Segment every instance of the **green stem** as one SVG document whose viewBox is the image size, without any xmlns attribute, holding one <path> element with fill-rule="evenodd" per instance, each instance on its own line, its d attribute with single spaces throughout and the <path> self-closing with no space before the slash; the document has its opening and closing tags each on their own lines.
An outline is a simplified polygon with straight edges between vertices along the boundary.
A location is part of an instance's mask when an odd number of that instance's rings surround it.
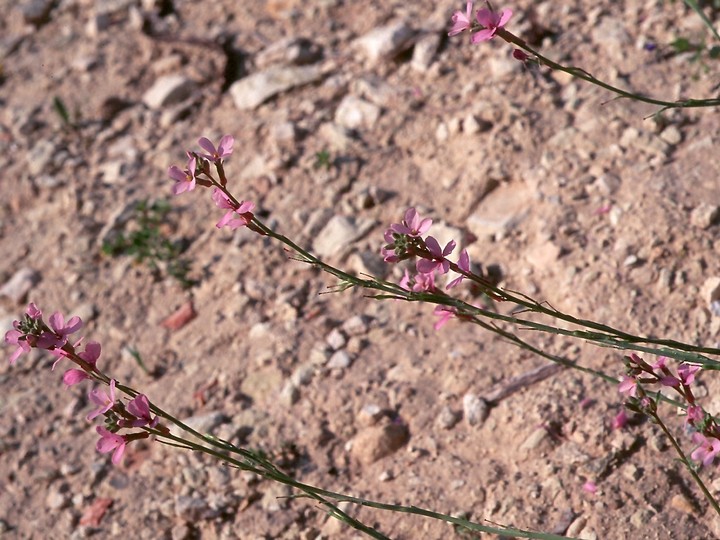
<svg viewBox="0 0 720 540">
<path fill-rule="evenodd" d="M 497 35 L 506 41 L 530 53 L 537 58 L 538 62 L 554 70 L 567 73 L 577 78 L 603 88 L 622 97 L 646 103 L 660 106 L 664 109 L 683 108 L 713 107 L 720 105 L 720 98 L 704 99 L 689 99 L 672 102 L 662 100 L 639 94 L 626 91 L 600 80 L 581 68 L 570 66 L 564 66 L 546 57 L 528 45 L 525 41 L 504 29 L 498 29 Z"/>
<path fill-rule="evenodd" d="M 153 431 L 159 437 L 190 446 L 196 451 L 210 455 L 218 459 L 241 469 L 253 472 L 265 478 L 276 481 L 297 489 L 324 505 L 332 508 L 331 512 L 337 512 L 343 521 L 349 520 L 350 525 L 377 538 L 387 538 L 380 533 L 363 525 L 338 509 L 325 499 L 332 499 L 338 502 L 347 502 L 375 509 L 412 514 L 439 520 L 466 528 L 475 531 L 503 535 L 511 535 L 518 538 L 532 538 L 542 540 L 556 540 L 569 538 L 552 534 L 526 531 L 510 527 L 504 528 L 485 526 L 460 518 L 455 517 L 414 506 L 397 505 L 381 503 L 357 497 L 353 497 L 312 486 L 298 481 L 273 467 L 265 469 L 267 462 L 248 452 L 254 465 L 231 458 L 217 451 L 178 437 Z"/>
<path fill-rule="evenodd" d="M 668 438 L 681 460 L 688 470 L 696 483 L 700 488 L 706 499 L 711 505 L 717 514 L 720 515 L 720 506 L 717 501 L 712 495 L 696 471 L 692 464 L 685 455 L 676 439 L 673 436 L 665 424 L 661 420 L 656 411 L 653 411 L 648 413 L 660 427 Z"/>
</svg>

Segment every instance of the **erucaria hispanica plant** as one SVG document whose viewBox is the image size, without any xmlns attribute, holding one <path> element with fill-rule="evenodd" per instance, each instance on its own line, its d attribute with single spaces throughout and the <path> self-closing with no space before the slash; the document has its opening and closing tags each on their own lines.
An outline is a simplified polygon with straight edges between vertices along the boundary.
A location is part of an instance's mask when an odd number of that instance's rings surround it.
<svg viewBox="0 0 720 540">
<path fill-rule="evenodd" d="M 212 188 L 211 197 L 223 214 L 215 227 L 236 229 L 243 227 L 284 244 L 298 260 L 317 267 L 339 279 L 338 290 L 359 287 L 369 290 L 372 298 L 401 300 L 435 304 L 436 330 L 452 320 L 473 323 L 553 362 L 594 375 L 619 388 L 628 398 L 628 408 L 646 415 L 659 425 L 715 510 L 720 514 L 720 508 L 698 473 L 699 465 L 709 465 L 720 451 L 720 428 L 713 417 L 703 410 L 695 399 L 691 386 L 700 367 L 710 370 L 720 369 L 720 362 L 709 358 L 706 354 L 720 354 L 720 350 L 700 347 L 673 341 L 633 335 L 600 323 L 576 318 L 521 294 L 503 289 L 494 284 L 479 266 L 473 266 L 465 249 L 455 261 L 452 256 L 457 244 L 453 239 L 443 246 L 429 233 L 433 220 L 421 217 L 414 208 L 408 209 L 400 221 L 390 225 L 384 234 L 384 243 L 380 251 L 385 261 L 392 264 L 407 260 L 415 263 L 413 272 L 406 270 L 399 284 L 371 277 L 358 277 L 326 263 L 258 219 L 253 202 L 238 198 L 230 192 L 223 161 L 232 154 L 234 138 L 225 135 L 217 148 L 205 137 L 198 142 L 206 153 L 188 152 L 186 168 L 171 167 L 169 173 L 174 182 L 172 191 L 177 195 L 203 188 Z M 91 341 L 81 348 L 82 338 L 72 342 L 71 336 L 80 330 L 82 322 L 77 316 L 67 320 L 57 311 L 45 321 L 40 309 L 31 302 L 23 316 L 5 336 L 5 342 L 15 348 L 10 357 L 11 365 L 33 348 L 47 351 L 54 357 L 53 370 L 61 363 L 72 365 L 61 378 L 67 387 L 88 383 L 97 385 L 89 391 L 89 399 L 94 408 L 87 416 L 88 421 L 103 417 L 103 424 L 96 426 L 98 452 L 112 453 L 112 463 L 119 465 L 129 443 L 144 439 L 209 455 L 228 465 L 289 486 L 326 508 L 329 514 L 374 538 L 388 538 L 384 534 L 352 517 L 338 507 L 338 503 L 347 502 L 386 511 L 409 513 L 447 522 L 469 530 L 522 538 L 564 538 L 557 535 L 483 524 L 413 506 L 393 505 L 333 492 L 301 482 L 272 463 L 265 455 L 193 429 L 138 390 L 123 384 L 100 369 L 101 344 Z M 634 353 L 626 357 L 627 373 L 619 380 L 613 376 L 581 365 L 564 357 L 550 354 L 528 343 L 506 327 L 507 323 L 524 328 L 581 339 L 601 345 L 662 356 L 651 366 Z M 658 405 L 662 402 L 685 409 L 694 447 L 689 457 L 661 418 Z M 506 316 L 493 309 L 471 305 L 449 294 L 466 281 L 482 290 L 489 303 L 511 302 L 524 310 Z M 576 326 L 575 330 L 537 322 L 526 317 L 527 313 L 549 315 Z M 671 388 L 677 395 L 675 400 L 649 388 L 655 385 Z M 439 277 L 452 271 L 456 275 L 443 287 L 439 286 Z M 670 357 L 681 362 L 676 374 L 667 366 Z M 584 489 L 595 490 L 595 484 L 589 480 Z M 616 423 L 620 426 L 626 421 L 618 416 Z"/>
<path fill-rule="evenodd" d="M 474 1 L 467 1 L 465 12 L 457 10 L 452 17 L 452 25 L 448 35 L 452 37 L 467 31 L 470 35 L 471 44 L 478 44 L 497 37 L 516 47 L 512 52 L 512 57 L 525 64 L 546 67 L 553 70 L 563 72 L 614 93 L 619 98 L 625 98 L 662 107 L 659 112 L 667 109 L 684 108 L 713 107 L 720 105 L 720 98 L 700 99 L 689 98 L 676 101 L 669 101 L 622 89 L 600 80 L 583 68 L 564 65 L 550 59 L 531 46 L 524 40 L 505 28 L 513 15 L 513 10 L 507 8 L 496 11 L 489 1 L 484 2 L 488 7 L 474 11 Z M 694 0 L 685 0 L 686 4 L 696 12 L 711 31 L 716 39 L 720 41 L 720 36 L 709 19 Z"/>
<path fill-rule="evenodd" d="M 617 387 L 627 398 L 627 407 L 648 417 L 658 424 L 715 511 L 720 514 L 720 507 L 697 473 L 700 465 L 710 465 L 720 452 L 720 429 L 715 419 L 698 405 L 691 387 L 699 370 L 720 370 L 720 363 L 707 355 L 720 355 L 720 349 L 696 346 L 672 340 L 630 334 L 602 323 L 574 317 L 520 293 L 498 287 L 479 266 L 473 267 L 464 249 L 454 261 L 455 240 L 443 246 L 428 233 L 433 222 L 410 207 L 402 220 L 386 229 L 381 253 L 386 262 L 414 261 L 414 273 L 406 272 L 398 284 L 369 276 L 359 277 L 330 265 L 256 218 L 254 202 L 236 198 L 229 190 L 223 161 L 232 154 L 234 139 L 227 134 L 217 147 L 205 137 L 198 141 L 204 153 L 188 152 L 186 167 L 172 166 L 169 171 L 175 196 L 201 188 L 212 188 L 211 198 L 224 213 L 215 227 L 244 228 L 282 243 L 297 258 L 338 278 L 337 291 L 356 286 L 371 291 L 370 297 L 435 304 L 436 330 L 452 320 L 472 323 L 546 359 L 591 374 Z M 127 445 L 138 439 L 147 439 L 212 456 L 232 467 L 253 472 L 266 479 L 286 484 L 325 507 L 329 514 L 374 538 L 387 538 L 384 534 L 352 517 L 338 507 L 338 502 L 348 502 L 386 511 L 410 513 L 448 522 L 470 530 L 523 538 L 563 538 L 557 535 L 482 524 L 412 506 L 393 505 L 336 493 L 301 482 L 286 474 L 263 455 L 192 429 L 141 392 L 117 381 L 98 367 L 101 345 L 91 341 L 80 350 L 82 340 L 71 343 L 69 336 L 80 330 L 82 323 L 76 316 L 65 322 L 62 313 L 54 313 L 45 323 L 40 309 L 31 302 L 25 314 L 5 336 L 6 343 L 16 347 L 10 358 L 11 363 L 33 348 L 46 350 L 56 358 L 53 369 L 61 362 L 74 364 L 62 377 L 67 387 L 88 382 L 101 385 L 90 390 L 89 397 L 95 408 L 87 417 L 89 421 L 103 416 L 105 425 L 97 425 L 97 451 L 111 453 L 113 463 L 120 464 Z M 668 102 L 622 90 L 600 81 L 581 68 L 563 66 L 548 59 L 505 28 L 513 15 L 511 10 L 480 9 L 473 17 L 473 2 L 467 2 L 466 11 L 454 13 L 450 36 L 469 30 L 473 44 L 499 37 L 519 48 L 513 51 L 514 58 L 565 72 L 624 97 L 669 108 L 716 106 L 720 99 Z M 624 358 L 628 370 L 621 379 L 535 347 L 510 330 L 507 325 L 580 339 L 602 346 L 634 351 Z M 661 402 L 686 410 L 686 425 L 694 446 L 689 456 L 660 417 Z M 450 294 L 466 280 L 482 291 L 489 303 L 507 302 L 521 308 L 507 316 L 489 306 L 481 307 L 465 302 Z M 563 327 L 530 319 L 529 314 L 546 315 L 564 322 Z M 456 276 L 443 287 L 438 286 L 437 277 L 452 271 Z M 637 353 L 659 356 L 653 365 L 640 358 Z M 654 388 L 665 387 L 675 393 L 674 399 Z M 619 428 L 627 421 L 619 414 L 614 423 Z M 667 364 L 671 359 L 680 363 L 674 372 Z M 585 483 L 587 491 L 597 489 L 591 481 Z M 169 430 L 171 425 L 179 429 L 180 436 Z"/>
</svg>

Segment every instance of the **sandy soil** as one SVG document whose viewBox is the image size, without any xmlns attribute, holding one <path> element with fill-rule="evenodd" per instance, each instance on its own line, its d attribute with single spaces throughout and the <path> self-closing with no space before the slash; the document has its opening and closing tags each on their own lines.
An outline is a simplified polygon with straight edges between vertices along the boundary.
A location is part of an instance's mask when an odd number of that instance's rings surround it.
<svg viewBox="0 0 720 540">
<path fill-rule="evenodd" d="M 706 285 L 720 275 L 718 226 L 708 217 L 720 202 L 720 118 L 715 110 L 671 111 L 654 118 L 657 108 L 616 99 L 602 90 L 557 74 L 525 70 L 502 41 L 470 47 L 466 35 L 447 40 L 450 16 L 463 2 L 438 1 L 249 0 L 233 2 L 63 0 L 7 3 L 0 19 L 0 171 L 0 284 L 7 284 L 0 302 L 3 333 L 32 299 L 47 313 L 57 310 L 84 317 L 83 336 L 102 343 L 101 368 L 119 380 L 145 391 L 151 401 L 234 443 L 267 451 L 303 482 L 370 499 L 421 506 L 489 522 L 587 538 L 717 538 L 720 524 L 656 427 L 638 418 L 622 431 L 610 428 L 623 403 L 614 387 L 567 369 L 501 399 L 476 423 L 468 417 L 471 401 L 548 362 L 457 320 L 435 332 L 431 307 L 368 299 L 361 290 L 322 295 L 335 280 L 288 257 L 280 246 L 245 231 L 216 230 L 219 213 L 205 190 L 175 197 L 162 233 L 184 243 L 196 284 L 188 290 L 128 258 L 102 255 L 102 241 L 133 226 L 132 207 L 143 199 L 172 198 L 166 170 L 203 136 L 234 135 L 237 146 L 226 166 L 232 192 L 257 204 L 265 221 L 343 268 L 398 280 L 403 270 L 381 262 L 382 231 L 411 205 L 434 219 L 438 237 L 456 237 L 474 262 L 497 270 L 504 285 L 561 309 L 633 332 L 716 346 L 720 317 L 711 311 Z M 330 538 L 358 537 L 305 499 L 290 500 L 284 487 L 224 468 L 193 454 L 151 443 L 131 445 L 120 468 L 94 450 L 96 434 L 87 421 L 87 386 L 64 389 L 49 357 L 39 353 L 0 367 L 0 525 L 7 538 Z M 673 39 L 711 40 L 701 22 L 680 2 L 520 2 L 508 27 L 556 59 L 581 66 L 614 84 L 669 99 L 717 96 L 717 61 L 672 54 Z M 347 511 L 396 539 L 479 537 L 418 517 L 347 507 Z M 533 345 L 617 376 L 623 372 L 620 353 L 521 330 Z M 269 69 L 286 69 L 302 62 L 304 71 L 289 71 L 293 85 L 256 106 L 239 108 L 248 91 L 235 85 Z M 367 33 L 404 22 L 405 39 L 388 55 L 376 54 Z M 377 433 L 388 423 L 408 428 L 390 454 L 376 460 Z M 705 372 L 699 383 L 703 406 L 720 414 L 720 381 Z M 189 301 L 198 316 L 175 331 L 160 324 Z M 692 448 L 675 410 L 663 411 L 688 451 Z M 58 96 L 78 128 L 68 130 L 52 105 Z M 351 241 L 333 236 L 340 218 L 356 233 Z M 717 468 L 701 471 L 716 495 L 720 493 Z M 153 375 L 144 374 L 128 351 L 138 350 Z M 165 86 L 168 75 L 182 78 L 172 94 Z M 319 152 L 327 152 L 330 166 L 317 166 Z M 583 491 L 585 481 L 597 482 L 597 494 Z M 475 302 L 469 286 L 457 293 Z"/>
</svg>

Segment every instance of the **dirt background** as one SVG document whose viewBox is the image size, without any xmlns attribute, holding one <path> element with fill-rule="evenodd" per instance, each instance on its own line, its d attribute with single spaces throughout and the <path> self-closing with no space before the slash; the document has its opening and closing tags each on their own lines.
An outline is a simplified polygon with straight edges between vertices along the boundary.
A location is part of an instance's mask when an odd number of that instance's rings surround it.
<svg viewBox="0 0 720 540">
<path fill-rule="evenodd" d="M 0 22 L 0 186 L 0 317 L 5 332 L 30 299 L 45 311 L 80 315 L 87 322 L 80 334 L 102 343 L 101 369 L 193 425 L 272 456 L 300 481 L 377 501 L 410 504 L 485 521 L 586 538 L 717 538 L 720 524 L 656 427 L 638 418 L 620 431 L 610 427 L 622 404 L 615 388 L 580 372 L 564 371 L 518 390 L 485 411 L 476 399 L 547 362 L 457 320 L 435 332 L 431 307 L 368 299 L 358 290 L 322 295 L 336 281 L 290 258 L 280 246 L 245 231 L 216 230 L 221 213 L 202 189 L 175 198 L 162 233 L 185 242 L 195 284 L 189 291 L 127 258 L 102 255 L 102 241 L 133 226 L 132 208 L 139 200 L 171 198 L 167 166 L 180 164 L 199 136 L 235 136 L 235 152 L 226 164 L 232 193 L 256 202 L 265 221 L 343 268 L 398 280 L 402 269 L 384 264 L 379 255 L 384 228 L 412 205 L 434 219 L 437 236 L 457 238 L 475 263 L 494 268 L 506 286 L 571 313 L 635 332 L 716 346 L 720 323 L 709 302 L 720 271 L 717 210 L 720 199 L 720 118 L 716 109 L 673 111 L 652 118 L 658 108 L 616 99 L 604 91 L 557 74 L 525 69 L 501 40 L 470 47 L 467 35 L 447 40 L 450 16 L 463 2 L 436 1 L 248 0 L 234 2 L 61 0 L 4 2 Z M 182 450 L 134 442 L 120 468 L 95 451 L 96 434 L 87 421 L 87 385 L 65 390 L 47 355 L 37 353 L 0 368 L 0 526 L 6 538 L 358 538 L 307 499 L 291 500 L 283 487 L 221 467 Z M 575 63 L 613 84 L 669 99 L 718 95 L 717 61 L 674 53 L 669 44 L 678 37 L 710 42 L 710 34 L 682 2 L 517 1 L 508 29 L 565 63 Z M 347 511 L 395 539 L 492 537 L 458 532 L 446 524 L 412 516 L 345 507 Z M 522 330 L 533 345 L 620 376 L 621 356 L 613 351 Z M 290 87 L 255 106 L 243 83 L 265 70 L 280 70 Z M 720 414 L 719 381 L 706 372 L 700 378 L 701 404 Z M 160 324 L 190 300 L 197 316 L 176 331 Z M 662 409 L 688 453 L 693 447 L 675 410 Z M 78 128 L 68 130 L 52 106 L 58 96 Z M 714 494 L 720 494 L 720 476 L 714 466 L 702 471 Z M 140 370 L 128 348 L 138 349 L 154 377 Z M 395 41 L 376 36 L 395 24 Z M 329 167 L 318 166 L 317 152 L 327 152 Z M 582 490 L 586 480 L 598 483 L 596 494 Z M 477 302 L 466 284 L 457 294 Z"/>
</svg>

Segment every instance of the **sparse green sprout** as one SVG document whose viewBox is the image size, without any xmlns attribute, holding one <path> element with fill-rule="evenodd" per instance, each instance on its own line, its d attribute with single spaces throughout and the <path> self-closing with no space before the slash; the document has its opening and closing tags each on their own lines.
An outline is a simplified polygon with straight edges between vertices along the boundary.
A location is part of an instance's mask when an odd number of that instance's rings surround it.
<svg viewBox="0 0 720 540">
<path fill-rule="evenodd" d="M 104 242 L 102 248 L 104 254 L 114 257 L 124 255 L 133 257 L 137 263 L 146 263 L 158 279 L 164 273 L 176 279 L 185 290 L 191 287 L 197 283 L 188 277 L 190 269 L 190 261 L 180 257 L 185 248 L 182 241 L 173 241 L 168 238 L 161 229 L 162 224 L 166 222 L 166 218 L 171 209 L 169 202 L 161 199 L 150 203 L 147 199 L 136 204 L 134 218 L 130 221 L 135 223 L 134 230 L 127 232 L 121 232 L 111 239 Z"/>
<path fill-rule="evenodd" d="M 332 164 L 331 159 L 330 152 L 326 150 L 322 150 L 315 154 L 315 158 L 314 169 L 324 168 L 327 170 L 329 170 Z"/>
</svg>

